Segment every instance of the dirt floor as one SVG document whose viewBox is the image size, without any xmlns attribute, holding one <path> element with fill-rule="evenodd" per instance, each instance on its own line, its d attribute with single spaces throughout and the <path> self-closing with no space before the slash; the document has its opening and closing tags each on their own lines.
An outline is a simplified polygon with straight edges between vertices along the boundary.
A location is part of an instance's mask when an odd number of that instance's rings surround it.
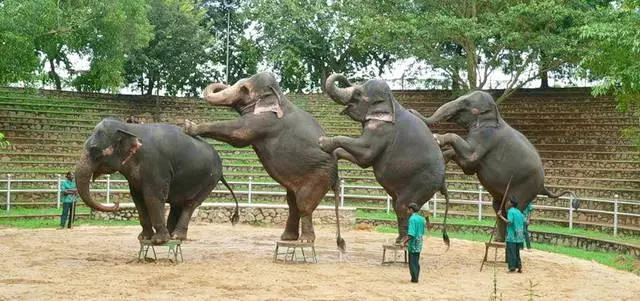
<svg viewBox="0 0 640 301">
<path fill-rule="evenodd" d="M 445 253 L 441 240 L 428 237 L 422 257 L 422 272 L 419 284 L 410 283 L 408 268 L 402 264 L 381 266 L 382 244 L 392 242 L 395 235 L 351 230 L 344 233 L 348 249 L 340 263 L 333 235 L 333 228 L 316 228 L 319 264 L 285 264 L 272 262 L 275 243 L 282 229 L 239 225 L 191 225 L 190 239 L 182 245 L 185 263 L 175 265 L 164 259 L 157 262 L 137 262 L 139 227 L 96 227 L 84 226 L 68 230 L 21 230 L 8 228 L 0 229 L 0 253 L 3 257 L 0 272 L 0 300 L 307 300 L 488 300 L 493 290 L 493 266 L 478 272 L 484 249 L 482 243 L 453 240 L 451 250 Z M 504 266 L 496 268 L 498 292 L 503 294 L 503 300 L 526 300 L 526 290 L 531 280 L 535 285 L 535 300 L 638 300 L 640 293 L 640 277 L 591 262 L 539 251 L 532 250 L 522 252 L 524 274 L 509 274 Z M 162 256 L 166 255 L 166 247 L 157 247 Z"/>
</svg>

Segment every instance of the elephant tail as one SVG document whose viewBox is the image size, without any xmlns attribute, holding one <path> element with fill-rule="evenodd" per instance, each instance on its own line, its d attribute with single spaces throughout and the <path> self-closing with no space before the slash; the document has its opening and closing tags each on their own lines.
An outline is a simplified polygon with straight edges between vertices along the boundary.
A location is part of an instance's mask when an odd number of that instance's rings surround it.
<svg viewBox="0 0 640 301">
<path fill-rule="evenodd" d="M 340 181 L 339 181 L 337 176 L 334 178 L 336 179 L 332 185 L 332 189 L 334 194 L 335 206 L 336 221 L 337 231 L 337 236 L 336 240 L 338 248 L 339 248 L 340 252 L 344 253 L 346 249 L 346 244 L 345 240 L 341 237 L 340 222 L 339 210 L 340 200 Z"/>
<path fill-rule="evenodd" d="M 450 200 L 446 183 L 443 183 L 443 184 L 440 189 L 440 193 L 445 197 L 445 213 L 443 223 L 442 236 L 443 234 L 443 240 L 447 247 L 447 251 L 449 250 L 450 246 L 450 240 L 447 231 L 447 220 L 449 205 L 449 200 Z"/>
<path fill-rule="evenodd" d="M 234 226 L 239 220 L 239 205 L 236 197 L 234 192 L 229 185 L 225 179 L 223 175 L 221 178 L 221 181 L 226 187 L 230 192 L 235 202 L 235 209 L 233 214 L 230 220 Z"/>
<path fill-rule="evenodd" d="M 570 194 L 571 198 L 571 205 L 574 210 L 578 210 L 580 206 L 581 202 L 581 201 L 577 195 L 573 192 L 568 190 L 564 190 L 557 193 L 552 192 L 550 191 L 545 187 L 544 186 L 542 190 L 539 194 L 545 195 L 551 198 L 558 198 L 564 195 Z"/>
</svg>

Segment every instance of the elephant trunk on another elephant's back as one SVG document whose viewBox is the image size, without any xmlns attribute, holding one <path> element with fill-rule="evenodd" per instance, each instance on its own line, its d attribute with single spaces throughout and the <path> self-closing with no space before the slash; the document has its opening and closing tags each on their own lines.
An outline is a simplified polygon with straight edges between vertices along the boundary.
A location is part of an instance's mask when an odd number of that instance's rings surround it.
<svg viewBox="0 0 640 301">
<path fill-rule="evenodd" d="M 429 117 L 424 120 L 427 125 L 432 125 L 438 123 L 444 119 L 445 121 L 452 116 L 454 113 L 460 109 L 458 108 L 460 100 L 455 100 L 445 104 L 441 106 Z"/>
<path fill-rule="evenodd" d="M 88 152 L 85 152 L 76 166 L 75 175 L 78 193 L 83 202 L 90 207 L 95 210 L 105 212 L 114 212 L 119 210 L 119 206 L 117 203 L 112 206 L 105 206 L 95 201 L 91 196 L 89 186 L 90 186 L 90 182 L 93 176 L 95 167 L 91 160 Z"/>
</svg>

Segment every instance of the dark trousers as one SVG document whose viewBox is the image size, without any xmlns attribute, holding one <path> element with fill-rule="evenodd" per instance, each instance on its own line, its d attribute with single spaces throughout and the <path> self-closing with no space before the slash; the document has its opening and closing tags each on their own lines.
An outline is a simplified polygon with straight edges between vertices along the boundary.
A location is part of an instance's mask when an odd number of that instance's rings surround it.
<svg viewBox="0 0 640 301">
<path fill-rule="evenodd" d="M 409 252 L 409 268 L 411 276 L 411 281 L 414 282 L 418 282 L 420 270 L 420 266 L 419 261 L 420 257 L 420 253 L 415 253 Z"/>
<path fill-rule="evenodd" d="M 516 243 L 506 242 L 506 254 L 508 265 L 509 270 L 512 271 L 516 269 L 520 269 L 522 268 L 520 255 L 520 250 L 522 247 L 523 243 Z"/>
<path fill-rule="evenodd" d="M 60 227 L 62 228 L 66 226 L 67 226 L 67 220 L 68 222 L 68 228 L 71 228 L 73 221 L 75 217 L 75 203 L 62 203 L 63 207 L 62 215 L 61 216 Z"/>
</svg>

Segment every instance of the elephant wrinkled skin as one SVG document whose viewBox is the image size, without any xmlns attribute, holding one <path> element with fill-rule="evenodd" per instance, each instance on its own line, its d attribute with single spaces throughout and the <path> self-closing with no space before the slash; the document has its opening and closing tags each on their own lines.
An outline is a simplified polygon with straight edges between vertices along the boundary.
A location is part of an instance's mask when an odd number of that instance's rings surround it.
<svg viewBox="0 0 640 301">
<path fill-rule="evenodd" d="M 362 136 L 355 138 L 340 136 L 330 138 L 322 136 L 318 142 L 324 151 L 332 153 L 340 159 L 345 159 L 365 168 L 372 166 L 376 179 L 392 198 L 395 212 L 397 216 L 399 236 L 395 242 L 399 242 L 406 236 L 408 219 L 407 206 L 414 201 L 421 208 L 438 190 L 444 195 L 448 206 L 448 195 L 445 182 L 445 163 L 441 152 L 428 127 L 416 117 L 411 114 L 395 100 L 388 85 L 383 80 L 370 80 L 362 85 L 352 85 L 342 74 L 334 74 L 327 79 L 326 90 L 330 97 L 339 104 L 346 106 L 342 113 L 354 120 L 362 123 Z M 449 242 L 446 232 L 446 211 L 443 237 L 447 246 Z M 339 89 L 335 84 L 337 80 L 348 87 Z"/>
<path fill-rule="evenodd" d="M 452 146 L 443 153 L 447 161 L 454 160 L 464 173 L 469 175 L 476 174 L 480 182 L 493 198 L 493 207 L 496 212 L 502 211 L 502 215 L 506 214 L 504 207 L 500 208 L 506 191 L 506 201 L 515 198 L 518 202 L 518 208 L 522 210 L 539 194 L 555 198 L 568 194 L 575 196 L 571 191 L 563 191 L 557 194 L 550 192 L 544 185 L 544 171 L 540 157 L 535 148 L 523 134 L 509 126 L 501 117 L 494 99 L 490 94 L 480 91 L 475 91 L 462 96 L 439 107 L 434 114 L 426 119 L 413 109 L 411 112 L 422 119 L 427 125 L 432 125 L 444 120 L 455 123 L 469 130 L 466 140 L 453 133 L 448 133 L 441 135 L 434 135 L 441 146 Z M 502 219 L 497 218 L 498 223 L 496 241 L 503 241 L 506 224 Z M 574 208 L 579 203 L 574 203 Z"/>
<path fill-rule="evenodd" d="M 235 147 L 245 147 L 251 145 L 269 175 L 286 188 L 289 214 L 281 240 L 290 240 L 315 241 L 315 235 L 311 215 L 330 188 L 334 191 L 335 207 L 337 222 L 337 243 L 340 250 L 344 250 L 345 243 L 340 234 L 340 228 L 338 210 L 339 201 L 338 197 L 339 187 L 337 161 L 333 156 L 322 151 L 317 144 L 318 138 L 326 133 L 311 115 L 297 107 L 287 99 L 281 91 L 275 77 L 269 73 L 258 73 L 247 79 L 240 80 L 232 86 L 217 83 L 209 85 L 204 91 L 203 96 L 208 103 L 215 106 L 230 106 L 241 115 L 238 119 L 197 125 L 189 120 L 185 121 L 185 133 L 192 135 L 198 135 L 226 142 Z"/>
<path fill-rule="evenodd" d="M 114 119 L 104 119 L 96 127 L 85 143 L 85 151 L 76 166 L 75 172 L 78 192 L 81 198 L 87 205 L 96 210 L 111 212 L 118 210 L 118 205 L 107 206 L 98 203 L 90 196 L 90 181 L 103 174 L 121 173 L 128 181 L 131 195 L 139 216 L 140 223 L 143 229 L 138 238 L 142 240 L 150 240 L 155 244 L 161 244 L 171 239 L 186 240 L 188 227 L 193 212 L 207 197 L 220 179 L 236 198 L 223 177 L 221 159 L 213 147 L 200 138 L 185 135 L 180 127 L 164 124 L 126 124 Z M 232 221 L 235 225 L 238 219 L 238 204 L 236 199 L 236 206 Z M 170 204 L 169 215 L 165 225 L 165 202 Z"/>
</svg>

